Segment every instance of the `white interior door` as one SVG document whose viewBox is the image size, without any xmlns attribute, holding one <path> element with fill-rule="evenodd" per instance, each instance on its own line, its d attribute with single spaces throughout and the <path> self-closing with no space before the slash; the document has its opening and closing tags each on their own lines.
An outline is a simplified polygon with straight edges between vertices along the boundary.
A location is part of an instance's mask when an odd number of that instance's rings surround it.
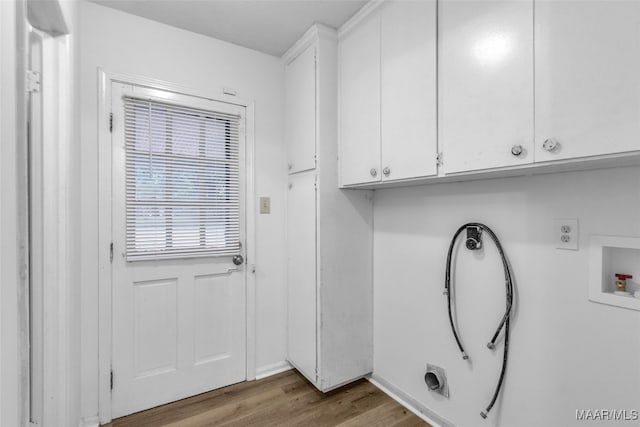
<svg viewBox="0 0 640 427">
<path fill-rule="evenodd" d="M 113 249 L 112 272 L 112 418 L 118 417 L 241 381 L 246 379 L 246 334 L 245 273 L 244 264 L 234 265 L 234 255 L 244 256 L 244 107 L 151 89 L 114 83 L 112 87 L 113 130 L 112 135 L 112 227 Z M 231 126 L 231 120 L 237 120 L 237 127 Z"/>
</svg>

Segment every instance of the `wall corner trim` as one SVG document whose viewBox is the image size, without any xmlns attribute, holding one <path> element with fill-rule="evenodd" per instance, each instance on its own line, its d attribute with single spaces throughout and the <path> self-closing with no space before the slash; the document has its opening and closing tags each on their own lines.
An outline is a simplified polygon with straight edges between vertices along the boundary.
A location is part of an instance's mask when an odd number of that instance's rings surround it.
<svg viewBox="0 0 640 427">
<path fill-rule="evenodd" d="M 88 417 L 85 417 L 81 419 L 79 423 L 79 427 L 97 427 L 100 425 L 98 416 L 92 416 Z"/>
<path fill-rule="evenodd" d="M 339 28 L 337 33 L 340 40 L 345 36 L 361 22 L 381 6 L 384 2 L 384 0 L 371 0 L 366 4 L 359 10 L 350 18 Z"/>
<path fill-rule="evenodd" d="M 321 38 L 337 40 L 337 30 L 331 27 L 319 23 L 315 23 L 298 39 L 282 56 L 283 63 L 287 65 L 294 60 L 311 45 L 317 40 Z"/>
<path fill-rule="evenodd" d="M 255 379 L 258 380 L 274 375 L 293 369 L 293 368 L 287 361 L 283 360 L 283 361 L 278 362 L 268 365 L 256 368 L 256 374 Z"/>
</svg>

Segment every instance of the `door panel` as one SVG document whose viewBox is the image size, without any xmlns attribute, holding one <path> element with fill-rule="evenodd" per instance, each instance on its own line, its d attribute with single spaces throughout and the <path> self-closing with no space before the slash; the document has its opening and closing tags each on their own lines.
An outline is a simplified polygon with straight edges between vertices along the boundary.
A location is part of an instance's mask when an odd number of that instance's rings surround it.
<svg viewBox="0 0 640 427">
<path fill-rule="evenodd" d="M 640 2 L 636 1 L 538 1 L 535 8 L 536 100 L 535 161 L 545 161 L 622 152 L 640 149 L 640 86 L 637 81 L 640 74 Z M 547 138 L 559 142 L 559 147 L 547 152 L 542 145 Z"/>
<path fill-rule="evenodd" d="M 360 24 L 342 39 L 339 46 L 340 62 L 340 118 L 339 122 L 340 140 L 340 161 L 341 185 L 347 185 L 380 181 L 380 71 L 380 16 L 376 14 Z"/>
<path fill-rule="evenodd" d="M 288 295 L 288 317 L 287 321 L 288 329 L 288 359 L 312 381 L 316 382 L 316 345 L 317 341 L 316 318 L 317 309 L 316 275 L 316 177 L 312 174 L 290 176 L 287 204 L 287 243 L 288 262 L 287 273 Z"/>
<path fill-rule="evenodd" d="M 162 280 L 154 281 L 132 282 L 134 296 L 133 311 L 135 316 L 133 325 L 133 341 L 135 360 L 134 376 L 139 378 L 177 369 L 177 314 L 178 308 L 176 303 L 178 299 L 176 278 Z"/>
<path fill-rule="evenodd" d="M 285 103 L 286 117 L 291 118 L 285 122 L 285 137 L 288 148 L 289 172 L 294 173 L 315 168 L 316 160 L 316 81 L 315 58 L 315 46 L 311 46 L 285 67 L 286 76 Z"/>
<path fill-rule="evenodd" d="M 437 174 L 436 64 L 436 0 L 426 0 L 419 2 L 396 1 L 387 3 L 382 10 L 381 51 L 381 98 L 382 180 L 393 180 L 428 176 Z"/>
<path fill-rule="evenodd" d="M 452 173 L 532 163 L 533 158 L 533 4 L 532 0 L 476 1 L 442 0 L 439 4 L 439 140 L 442 145 L 444 172 Z M 512 155 L 513 146 L 522 146 L 520 155 Z"/>
<path fill-rule="evenodd" d="M 195 305 L 194 309 L 195 331 L 195 363 L 200 364 L 229 356 L 232 352 L 231 343 L 231 322 L 232 316 L 231 309 L 233 305 L 227 275 L 206 275 L 195 277 Z M 218 326 L 212 330 L 211 325 Z"/>
<path fill-rule="evenodd" d="M 241 381 L 246 379 L 246 342 L 245 271 L 243 265 L 235 266 L 231 256 L 133 261 L 126 261 L 125 185 L 132 180 L 125 178 L 124 120 L 122 98 L 126 95 L 152 99 L 159 97 L 167 102 L 244 116 L 244 108 L 161 91 L 117 84 L 112 85 L 112 107 L 114 115 L 112 181 L 112 230 L 114 249 L 112 268 L 112 363 L 113 371 L 112 418 L 119 417 Z M 245 249 L 244 238 L 244 137 L 241 128 L 239 160 L 240 168 L 240 223 L 241 247 Z"/>
</svg>

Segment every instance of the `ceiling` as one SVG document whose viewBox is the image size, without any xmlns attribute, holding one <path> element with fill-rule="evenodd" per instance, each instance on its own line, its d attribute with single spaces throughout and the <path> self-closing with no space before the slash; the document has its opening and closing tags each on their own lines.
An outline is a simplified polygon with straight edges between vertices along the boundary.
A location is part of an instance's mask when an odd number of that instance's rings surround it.
<svg viewBox="0 0 640 427">
<path fill-rule="evenodd" d="M 159 22 L 219 39 L 276 56 L 281 56 L 315 22 L 338 28 L 365 4 L 367 0 L 195 0 L 90 0 L 96 3 Z"/>
</svg>

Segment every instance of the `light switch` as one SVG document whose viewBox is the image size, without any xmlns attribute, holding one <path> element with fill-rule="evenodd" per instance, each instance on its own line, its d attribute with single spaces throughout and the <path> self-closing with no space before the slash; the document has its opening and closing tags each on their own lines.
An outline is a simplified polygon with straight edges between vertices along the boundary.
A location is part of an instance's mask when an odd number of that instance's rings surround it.
<svg viewBox="0 0 640 427">
<path fill-rule="evenodd" d="M 260 197 L 260 214 L 270 214 L 270 197 Z"/>
</svg>

